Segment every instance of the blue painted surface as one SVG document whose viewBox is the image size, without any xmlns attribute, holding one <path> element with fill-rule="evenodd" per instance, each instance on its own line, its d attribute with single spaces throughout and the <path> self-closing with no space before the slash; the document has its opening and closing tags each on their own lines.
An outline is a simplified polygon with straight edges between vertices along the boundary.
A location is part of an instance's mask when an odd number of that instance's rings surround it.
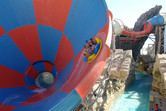
<svg viewBox="0 0 166 111">
<path fill-rule="evenodd" d="M 102 0 L 103 5 L 104 3 L 105 9 L 107 12 L 108 8 L 107 4 L 105 0 Z"/>
<path fill-rule="evenodd" d="M 94 54 L 95 53 L 96 55 L 100 47 L 100 43 L 98 43 L 95 48 Z"/>
<path fill-rule="evenodd" d="M 39 102 L 32 104 L 33 105 L 20 106 L 14 109 L 13 111 L 49 111 L 51 109 L 61 101 L 67 96 L 67 94 L 61 91 L 57 91 L 57 92 L 45 99 Z M 43 106 L 44 105 L 44 107 L 40 107 Z M 58 109 L 57 111 L 59 111 Z"/>
<path fill-rule="evenodd" d="M 164 18 L 160 15 L 158 15 L 148 20 L 153 26 L 153 29 L 155 29 L 155 25 L 160 24 L 162 24 L 160 25 L 164 24 Z"/>
<path fill-rule="evenodd" d="M 53 108 L 49 111 L 73 111 L 74 108 L 83 101 L 83 100 L 76 90 L 75 89 L 69 94 L 68 95 L 63 101 L 62 101 Z"/>
<path fill-rule="evenodd" d="M 44 61 L 45 60 L 47 60 L 53 63 L 55 62 L 55 60 L 59 46 L 62 35 L 62 32 L 61 32 L 56 29 L 49 26 L 42 25 L 38 25 L 38 29 L 40 41 L 42 52 Z"/>
<path fill-rule="evenodd" d="M 85 56 L 83 60 L 86 62 L 88 62 L 88 60 Z"/>
<path fill-rule="evenodd" d="M 156 111 L 156 108 L 154 108 L 149 111 Z M 158 111 L 161 111 L 161 109 L 158 109 Z"/>
<path fill-rule="evenodd" d="M 35 64 L 33 64 L 33 65 L 35 69 L 36 69 L 38 73 L 45 72 L 45 69 L 44 62 L 39 62 Z"/>
<path fill-rule="evenodd" d="M 56 75 L 57 77 L 58 72 L 57 68 L 54 66 L 53 65 L 52 73 L 55 79 Z"/>
<path fill-rule="evenodd" d="M 93 38 L 107 23 L 107 14 L 103 0 L 95 0 L 95 3 L 94 0 L 73 0 L 70 10 L 68 18 L 65 26 L 64 33 L 69 39 L 71 41 L 74 51 L 74 55 L 76 56 L 80 51 L 86 43 L 85 41 L 91 39 L 89 38 Z"/>
<path fill-rule="evenodd" d="M 19 105 L 30 97 L 35 94 L 35 93 L 30 90 L 29 88 L 25 87 L 16 87 L 14 88 L 0 88 L 0 103 L 4 103 L 5 104 L 17 106 Z"/>
<path fill-rule="evenodd" d="M 61 71 L 58 75 L 58 77 L 54 85 L 52 86 L 58 89 L 60 89 L 62 86 L 66 81 L 70 75 L 71 72 L 74 64 L 74 59 Z"/>
<path fill-rule="evenodd" d="M 33 0 L 0 0 L 0 25 L 2 25 L 2 26 L 5 30 L 7 32 L 14 29 L 19 27 L 22 26 L 34 24 L 36 24 L 36 20 L 34 10 L 33 4 Z"/>
<path fill-rule="evenodd" d="M 107 9 L 106 5 L 103 0 L 87 0 L 73 0 L 72 5 L 67 21 L 64 32 L 71 42 L 74 49 L 74 54 L 77 55 L 81 50 L 85 44 L 85 40 L 94 37 L 107 23 Z M 82 101 L 82 99 L 75 89 L 67 96 L 68 94 L 62 91 L 58 91 L 47 98 L 43 100 L 36 103 L 30 105 L 18 106 L 21 104 L 35 94 L 37 94 L 27 87 L 16 87 L 14 88 L 0 88 L 0 103 L 17 106 L 13 111 L 49 111 L 50 109 L 59 111 L 60 109 L 67 110 L 71 110 Z M 36 20 L 33 5 L 33 0 L 0 0 L 0 24 L 7 32 L 22 26 L 36 24 Z M 6 33 L 0 39 L 0 64 L 19 72 L 24 74 L 29 65 L 31 65 L 27 58 L 24 55 L 12 40 Z M 56 29 L 48 26 L 42 25 L 38 25 L 38 30 L 40 42 L 42 53 L 44 59 L 54 63 L 61 39 L 62 33 Z M 70 75 L 74 64 L 74 59 L 59 73 L 56 83 L 54 85 L 55 88 L 61 88 L 66 81 Z M 24 79 L 26 84 L 26 85 L 30 86 L 35 85 L 35 80 L 32 78 L 25 75 Z M 33 65 L 39 73 L 45 71 L 44 65 L 45 64 L 41 62 Z M 57 69 L 54 65 L 52 72 L 55 78 L 57 74 Z"/>
<path fill-rule="evenodd" d="M 19 72 L 24 74 L 27 68 L 30 64 L 30 62 L 28 60 L 23 54 L 20 50 L 8 35 L 9 34 L 4 34 L 4 35 L 0 37 L 0 64 L 7 67 Z"/>
<path fill-rule="evenodd" d="M 35 83 L 35 79 L 32 78 L 28 76 L 24 75 L 24 80 L 27 86 L 35 86 L 36 84 Z"/>
</svg>

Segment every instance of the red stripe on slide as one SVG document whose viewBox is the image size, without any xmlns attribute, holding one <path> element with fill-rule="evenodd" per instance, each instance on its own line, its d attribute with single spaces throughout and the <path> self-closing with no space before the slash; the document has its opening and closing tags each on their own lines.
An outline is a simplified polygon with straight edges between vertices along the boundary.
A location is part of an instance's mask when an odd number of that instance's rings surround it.
<svg viewBox="0 0 166 111">
<path fill-rule="evenodd" d="M 84 99 L 91 89 L 96 82 L 98 78 L 101 74 L 103 70 L 106 60 L 108 56 L 108 52 L 109 54 L 110 52 L 109 50 L 111 49 L 108 50 L 109 47 L 108 47 L 104 44 L 102 49 L 98 56 L 97 60 L 94 61 L 92 66 L 92 64 L 89 64 L 90 69 L 89 71 L 85 69 L 84 73 L 83 71 L 84 75 L 87 73 L 89 73 L 85 76 L 83 77 L 87 79 L 82 79 L 81 83 L 80 81 L 79 83 L 76 88 L 75 88 L 82 98 Z"/>
<path fill-rule="evenodd" d="M 91 65 L 94 65 L 94 62 L 93 62 L 89 64 L 84 61 L 83 60 L 83 56 L 84 58 L 83 51 L 85 50 L 80 51 L 77 55 L 76 55 L 74 59 L 74 63 L 72 71 L 68 79 L 62 87 L 61 90 L 67 93 L 69 93 L 78 85 L 81 80 L 85 78 L 88 73 L 91 69 L 92 68 Z"/>
<path fill-rule="evenodd" d="M 101 38 L 103 43 L 105 43 L 107 38 L 109 26 L 109 22 L 99 31 L 101 32 L 97 33 L 95 37 L 97 37 Z M 108 21 L 109 21 L 109 20 L 108 19 Z"/>
<path fill-rule="evenodd" d="M 80 51 L 80 52 L 74 59 L 74 64 L 72 72 L 69 77 L 68 79 L 65 83 L 60 90 L 62 90 L 64 92 L 69 93 L 74 89 L 78 90 L 77 91 L 83 99 L 86 96 L 91 89 L 102 72 L 105 64 L 106 59 L 110 53 L 109 49 L 108 48 L 104 43 L 100 52 L 98 56 L 96 57 L 94 61 L 90 63 L 85 63 L 87 62 L 83 61 L 83 56 L 84 58 L 83 51 L 85 50 Z"/>
<path fill-rule="evenodd" d="M 14 110 L 17 106 L 13 106 L 0 103 L 0 111 L 10 111 Z"/>
<path fill-rule="evenodd" d="M 51 72 L 52 73 L 53 68 L 54 64 L 51 64 L 47 62 L 44 62 L 45 70 L 47 72 Z"/>
<path fill-rule="evenodd" d="M 34 86 L 28 86 L 29 89 L 34 90 L 40 87 Z"/>
<path fill-rule="evenodd" d="M 63 34 L 62 37 L 59 47 L 56 58 L 54 63 L 58 70 L 58 73 L 62 71 L 65 67 L 74 57 L 74 53 L 72 45 L 68 38 Z"/>
<path fill-rule="evenodd" d="M 23 74 L 13 70 L 4 66 L 0 65 L 0 88 L 4 88 L 15 87 L 19 87 L 26 86 L 25 82 L 24 81 L 24 75 Z"/>
<path fill-rule="evenodd" d="M 25 75 L 26 75 L 34 79 L 36 79 L 37 75 L 38 77 L 38 73 L 37 70 L 32 66 L 34 65 L 30 65 L 27 69 L 25 73 Z"/>
<path fill-rule="evenodd" d="M 36 18 L 37 24 L 46 25 L 53 27 L 57 29 L 62 32 L 63 32 L 67 19 L 69 12 L 71 6 L 72 0 L 65 0 L 65 2 L 62 0 L 33 0 L 34 7 Z"/>
<path fill-rule="evenodd" d="M 39 39 L 37 25 L 27 25 L 29 26 L 25 26 L 17 28 L 7 33 L 9 34 L 9 35 L 19 48 L 31 63 L 35 62 L 39 60 L 40 60 L 44 59 L 42 57 L 42 53 L 40 45 L 40 41 Z"/>
<path fill-rule="evenodd" d="M 0 24 L 0 36 L 4 35 L 6 32 Z"/>
<path fill-rule="evenodd" d="M 43 100 L 48 97 L 55 93 L 57 90 L 56 88 L 52 87 L 48 89 L 39 93 L 37 93 L 31 97 L 23 103 L 22 102 L 21 106 L 26 105 L 33 104 L 42 100 Z"/>
</svg>

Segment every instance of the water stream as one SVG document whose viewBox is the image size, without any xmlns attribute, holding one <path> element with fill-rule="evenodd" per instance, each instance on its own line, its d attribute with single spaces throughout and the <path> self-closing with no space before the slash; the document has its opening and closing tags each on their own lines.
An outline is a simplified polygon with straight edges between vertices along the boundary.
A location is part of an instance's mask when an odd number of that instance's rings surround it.
<svg viewBox="0 0 166 111">
<path fill-rule="evenodd" d="M 151 87 L 152 81 L 152 77 L 153 79 L 152 75 L 148 74 L 147 74 L 136 72 L 136 78 L 132 85 L 127 88 L 123 95 L 121 95 L 115 104 L 112 110 L 113 111 L 149 111 L 149 95 Z"/>
</svg>

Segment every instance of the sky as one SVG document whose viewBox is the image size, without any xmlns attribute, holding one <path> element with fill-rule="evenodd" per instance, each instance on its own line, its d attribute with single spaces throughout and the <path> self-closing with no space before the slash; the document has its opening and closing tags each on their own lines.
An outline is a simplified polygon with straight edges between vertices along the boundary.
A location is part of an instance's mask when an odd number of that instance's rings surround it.
<svg viewBox="0 0 166 111">
<path fill-rule="evenodd" d="M 134 25 L 137 20 L 140 16 L 141 14 L 156 6 L 157 5 L 162 5 L 163 8 L 162 8 L 160 12 L 166 12 L 166 0 L 105 0 L 107 3 L 107 5 L 109 9 L 113 14 L 113 18 L 116 19 L 121 19 L 124 23 L 127 26 L 131 28 L 135 26 Z"/>
<path fill-rule="evenodd" d="M 109 9 L 112 13 L 113 15 L 113 19 L 119 19 L 123 21 L 124 25 L 128 26 L 129 28 L 133 28 L 135 23 L 142 13 L 143 13 L 149 10 L 157 5 L 162 5 L 162 10 L 161 8 L 160 13 L 166 13 L 166 0 L 105 0 Z M 144 48 L 145 48 L 149 45 L 147 44 L 151 44 L 155 43 L 153 42 L 149 39 L 148 38 L 143 47 Z"/>
</svg>

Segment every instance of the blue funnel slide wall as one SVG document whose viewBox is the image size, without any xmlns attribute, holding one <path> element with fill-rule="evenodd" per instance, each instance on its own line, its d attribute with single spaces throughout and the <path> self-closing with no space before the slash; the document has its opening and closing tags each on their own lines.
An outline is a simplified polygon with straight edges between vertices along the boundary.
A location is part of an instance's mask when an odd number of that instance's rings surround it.
<svg viewBox="0 0 166 111">
<path fill-rule="evenodd" d="M 109 28 L 109 14 L 105 0 L 0 0 L 0 111 L 69 111 L 74 109 L 79 104 L 80 104 L 89 92 L 104 68 L 105 62 L 109 52 L 108 48 L 105 43 L 106 42 Z M 83 61 L 84 45 L 86 45 L 85 41 L 98 36 L 102 41 L 103 45 L 98 55 L 92 63 L 87 63 Z M 54 80 L 52 84 L 45 88 L 36 85 L 36 79 L 42 72 L 49 72 L 52 76 Z"/>
</svg>

